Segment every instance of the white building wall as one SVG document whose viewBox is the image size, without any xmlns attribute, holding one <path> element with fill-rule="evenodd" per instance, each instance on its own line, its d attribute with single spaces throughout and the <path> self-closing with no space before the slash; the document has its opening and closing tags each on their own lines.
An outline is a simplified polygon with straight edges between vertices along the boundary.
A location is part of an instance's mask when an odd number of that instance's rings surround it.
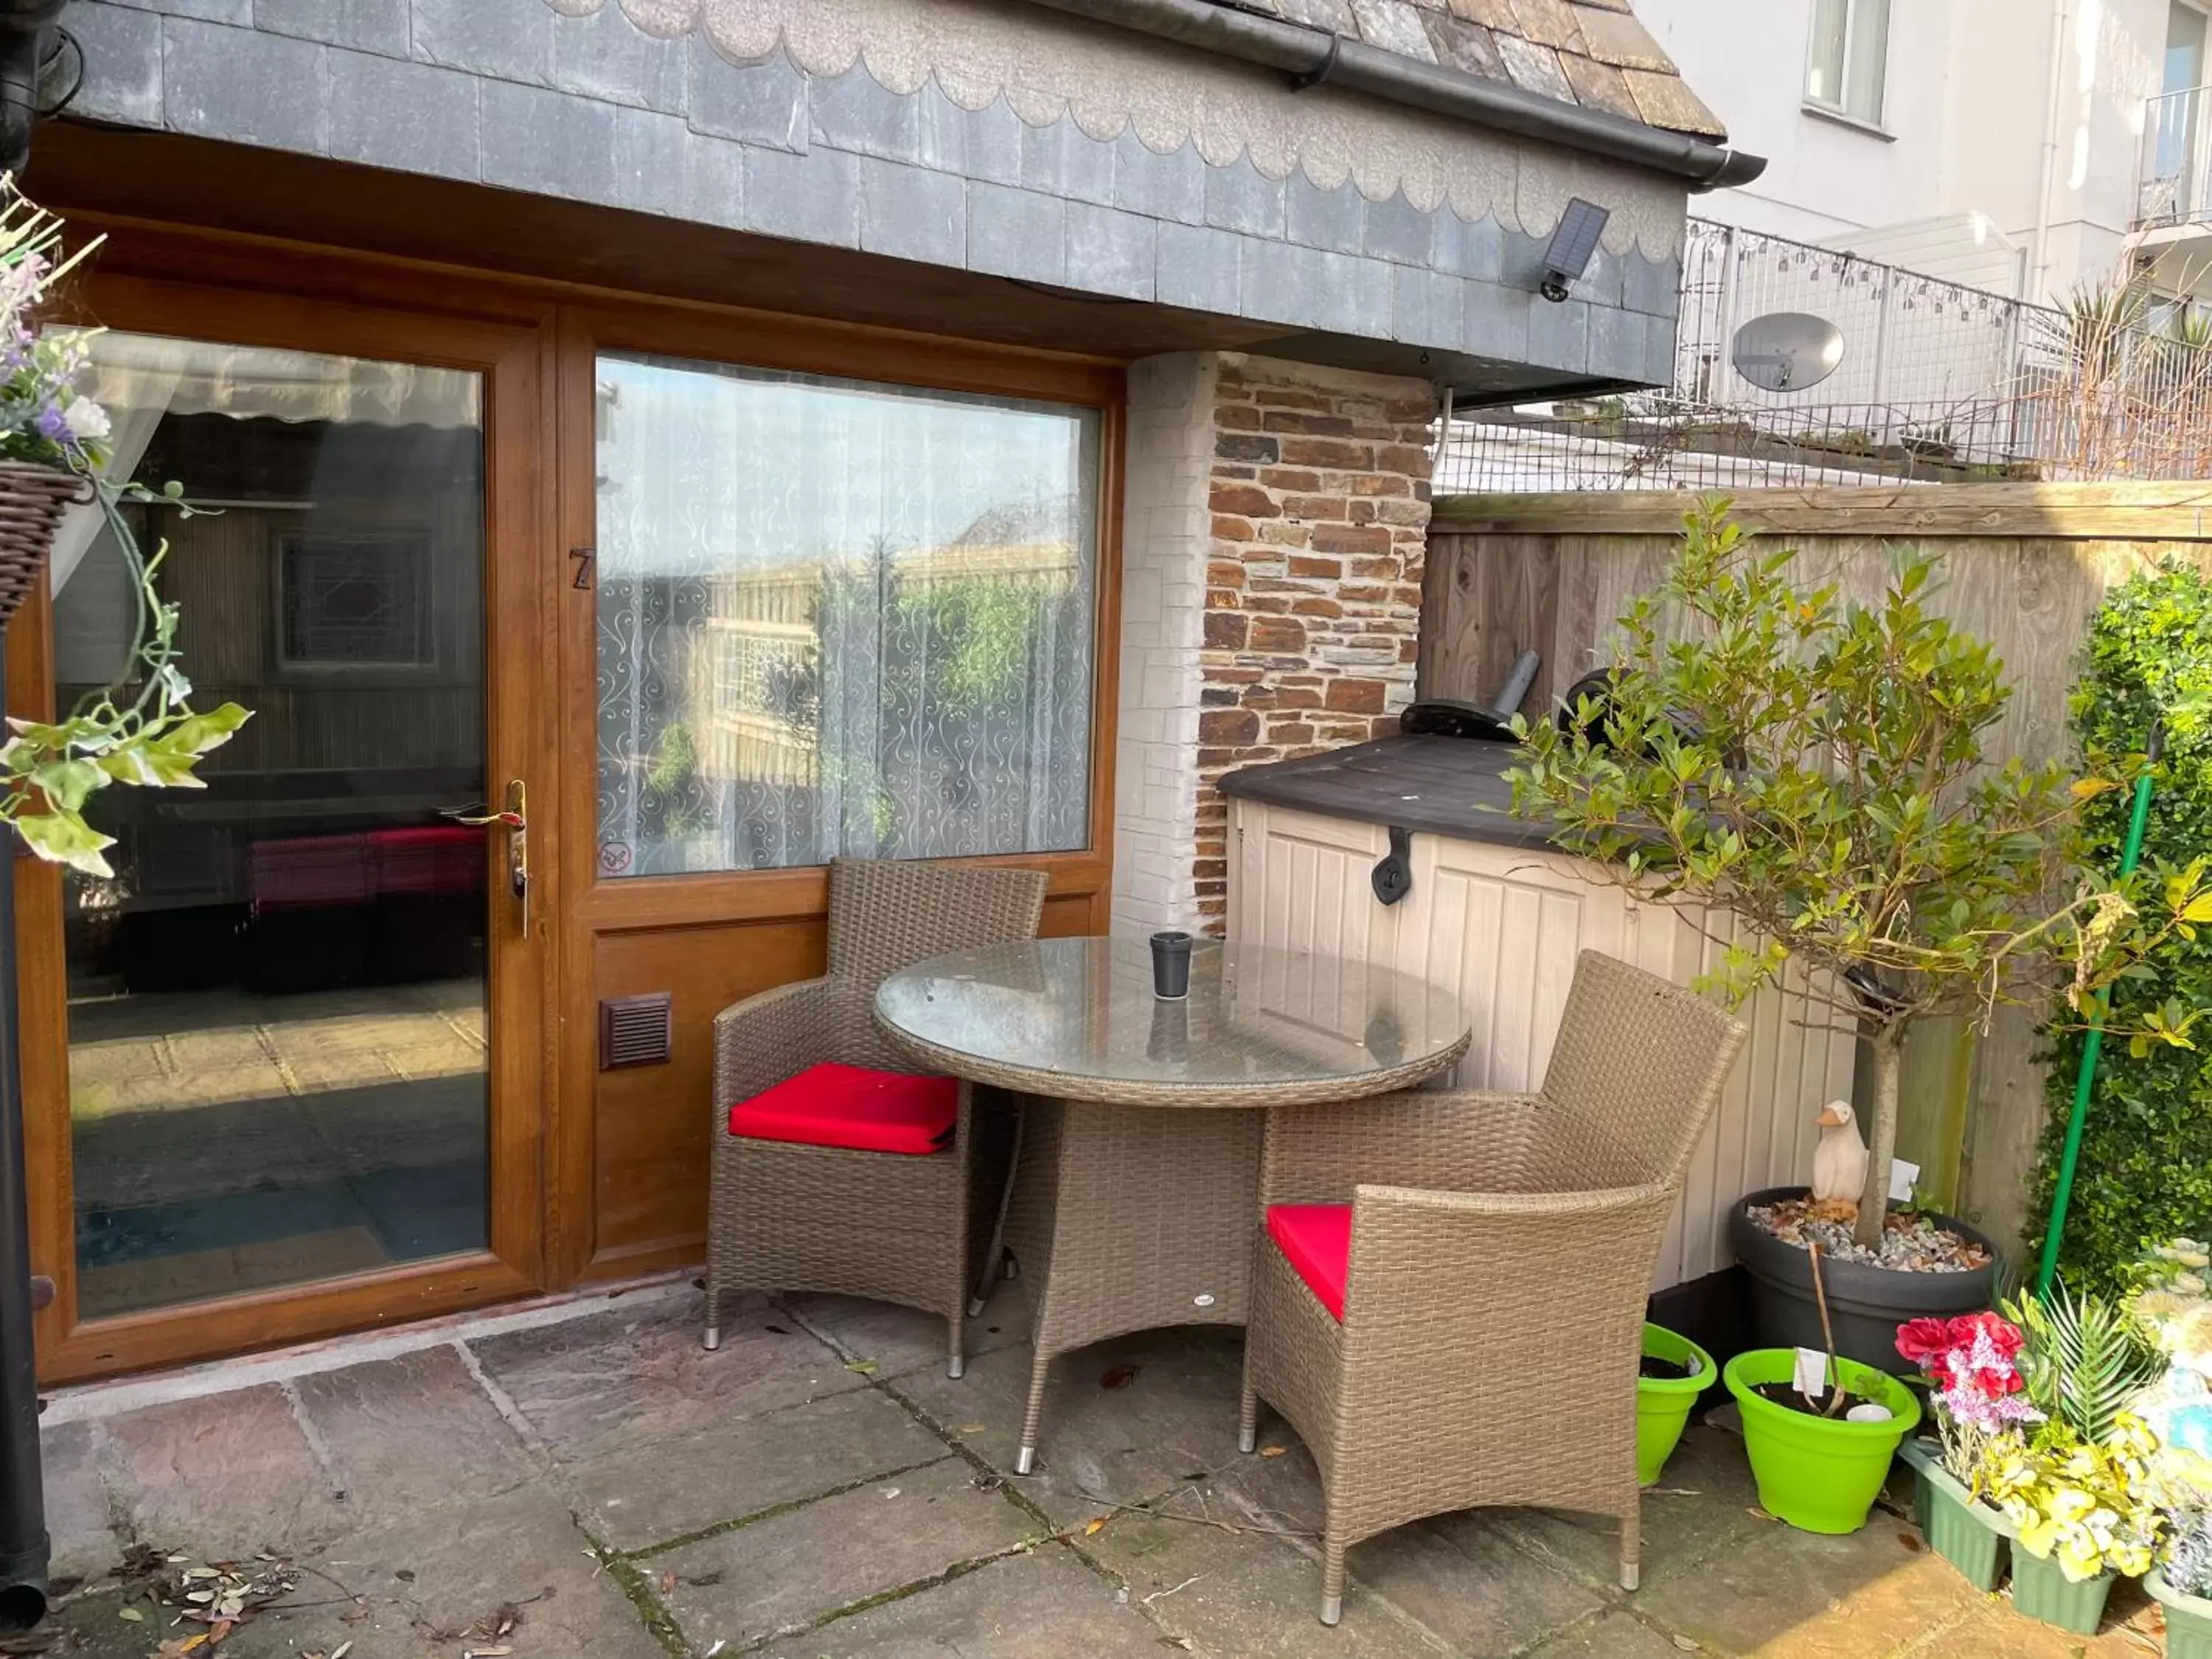
<svg viewBox="0 0 2212 1659">
<path fill-rule="evenodd" d="M 1814 0 L 1638 0 L 1638 14 L 1729 126 L 1733 143 L 1771 159 L 1765 175 L 1744 189 L 1698 198 L 1692 210 L 1704 217 L 1860 252 L 1949 280 L 1998 269 L 1988 237 L 1977 240 L 1975 215 L 2002 241 L 2018 245 L 2025 297 L 2053 303 L 2078 284 L 2100 279 L 2130 257 L 2145 102 L 2159 90 L 2169 0 L 1892 0 L 1886 105 L 1880 132 L 1807 109 L 1803 96 Z"/>
</svg>

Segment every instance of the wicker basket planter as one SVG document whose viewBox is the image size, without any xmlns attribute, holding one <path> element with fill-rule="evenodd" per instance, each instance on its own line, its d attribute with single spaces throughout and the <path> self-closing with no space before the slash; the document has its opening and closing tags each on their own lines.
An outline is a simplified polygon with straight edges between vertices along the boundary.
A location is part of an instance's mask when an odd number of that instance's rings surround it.
<svg viewBox="0 0 2212 1659">
<path fill-rule="evenodd" d="M 2212 1601 L 2185 1594 L 2170 1586 L 2155 1570 L 2142 1581 L 2146 1592 L 2163 1607 L 2166 1625 L 2166 1654 L 2168 1659 L 2212 1659 Z"/>
<path fill-rule="evenodd" d="M 1680 1439 L 1698 1396 L 1717 1379 L 1717 1366 L 1710 1354 L 1692 1340 L 1655 1323 L 1644 1323 L 1641 1351 L 1644 1355 L 1692 1367 L 1691 1374 L 1680 1378 L 1638 1378 L 1637 1455 L 1640 1485 L 1649 1486 L 1656 1482 Z"/>
<path fill-rule="evenodd" d="M 58 469 L 17 462 L 0 461 L 0 628 L 3 626 L 44 578 L 47 562 L 64 511 L 70 506 L 88 499 L 87 483 L 76 475 Z"/>
<path fill-rule="evenodd" d="M 2069 1582 L 2054 1559 L 2035 1556 L 2022 1548 L 2013 1553 L 2013 1600 L 2015 1611 L 2075 1634 L 2090 1637 L 2097 1632 L 2115 1575 L 2109 1571 L 2080 1583 Z"/>
<path fill-rule="evenodd" d="M 1907 1439 L 1899 1449 L 1899 1456 L 1914 1470 L 1916 1517 L 1931 1549 L 1957 1569 L 1976 1589 L 1986 1592 L 1995 1589 L 2004 1576 L 2012 1529 L 2008 1520 L 1993 1506 L 1977 1498 L 1942 1465 L 1940 1449 L 1928 1440 Z"/>
</svg>

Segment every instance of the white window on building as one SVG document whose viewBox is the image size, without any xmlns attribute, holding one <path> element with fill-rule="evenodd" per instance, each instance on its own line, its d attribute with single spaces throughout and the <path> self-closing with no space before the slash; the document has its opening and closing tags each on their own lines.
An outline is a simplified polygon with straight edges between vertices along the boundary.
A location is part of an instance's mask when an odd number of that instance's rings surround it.
<svg viewBox="0 0 2212 1659">
<path fill-rule="evenodd" d="M 1883 116 L 1890 0 L 1815 0 L 1813 31 L 1805 96 L 1810 106 L 1878 125 Z"/>
</svg>

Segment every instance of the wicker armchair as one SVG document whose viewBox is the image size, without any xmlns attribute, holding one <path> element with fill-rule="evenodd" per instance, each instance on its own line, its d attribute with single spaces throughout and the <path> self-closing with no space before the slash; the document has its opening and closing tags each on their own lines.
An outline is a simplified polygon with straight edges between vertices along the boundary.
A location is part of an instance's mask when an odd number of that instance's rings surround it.
<svg viewBox="0 0 2212 1659">
<path fill-rule="evenodd" d="M 824 1061 L 911 1074 L 918 1069 L 879 1033 L 872 1012 L 880 981 L 900 969 L 951 951 L 1036 936 L 1047 878 L 1031 871 L 953 867 L 922 862 L 839 860 L 830 865 L 826 975 L 780 988 L 727 1007 L 717 1017 L 704 1346 L 717 1348 L 725 1298 L 744 1288 L 812 1290 L 881 1299 L 943 1314 L 949 1322 L 950 1375 L 962 1376 L 967 1273 L 975 1220 L 970 1204 L 975 1122 L 969 1087 L 962 1083 L 951 1142 L 927 1156 L 750 1138 L 729 1132 L 729 1108 Z"/>
<path fill-rule="evenodd" d="M 1405 1522 L 1478 1505 L 1536 1504 L 1620 1516 L 1621 1583 L 1635 1589 L 1640 1557 L 1635 1421 L 1642 1322 L 1658 1247 L 1690 1158 L 1745 1036 L 1742 1025 L 1686 990 L 1599 953 L 1581 955 L 1543 1087 L 1533 1097 L 1426 1091 L 1319 1109 L 1279 1109 L 1269 1115 L 1262 1155 L 1261 1206 L 1350 1205 L 1347 1249 L 1342 1210 L 1279 1212 L 1267 1219 L 1286 1229 L 1293 1215 L 1335 1227 L 1334 1280 L 1309 1281 L 1264 1226 L 1257 1246 L 1240 1422 L 1241 1449 L 1254 1449 L 1257 1401 L 1263 1396 L 1300 1432 L 1317 1461 L 1326 1496 L 1322 1621 L 1338 1622 L 1346 1547 Z M 1322 1284 L 1340 1297 L 1340 1320 L 1324 1305 Z"/>
</svg>

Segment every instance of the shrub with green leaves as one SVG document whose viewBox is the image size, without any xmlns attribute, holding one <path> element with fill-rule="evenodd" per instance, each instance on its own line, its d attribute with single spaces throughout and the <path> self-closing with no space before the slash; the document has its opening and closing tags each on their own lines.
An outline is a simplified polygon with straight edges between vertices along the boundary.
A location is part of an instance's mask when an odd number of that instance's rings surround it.
<svg viewBox="0 0 2212 1659">
<path fill-rule="evenodd" d="M 2181 864 L 2212 854 L 2212 585 L 2195 569 L 2172 562 L 2117 587 L 2092 623 L 2071 714 L 2087 769 L 2127 774 L 2139 769 L 2153 720 L 2163 711 L 2166 737 L 2148 822 L 2142 857 Z M 2058 1261 L 2069 1284 L 2113 1293 L 2145 1248 L 2180 1234 L 2201 1238 L 2212 1224 L 2212 1052 L 2167 1043 L 2107 1042 L 2102 1050 Z M 2115 1029 L 2170 1005 L 2212 1006 L 2212 929 L 2181 928 L 2162 940 L 2111 994 Z M 2062 1030 L 2055 1035 L 2046 1089 L 2051 1112 L 2043 1142 L 2032 1208 L 2039 1225 L 2049 1212 L 2084 1039 L 2080 1030 Z M 2115 789 L 2085 802 L 2081 818 L 2091 861 L 2117 868 L 2127 830 L 2132 792 Z"/>
</svg>

